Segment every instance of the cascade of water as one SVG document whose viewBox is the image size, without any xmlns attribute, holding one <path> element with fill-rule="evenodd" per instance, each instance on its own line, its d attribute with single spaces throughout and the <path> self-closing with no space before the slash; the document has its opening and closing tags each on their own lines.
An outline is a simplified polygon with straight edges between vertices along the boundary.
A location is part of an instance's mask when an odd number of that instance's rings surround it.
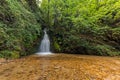
<svg viewBox="0 0 120 80">
<path fill-rule="evenodd" d="M 36 54 L 51 54 L 50 49 L 50 42 L 46 29 L 44 29 L 44 36 L 41 42 L 39 49 L 39 53 Z"/>
</svg>

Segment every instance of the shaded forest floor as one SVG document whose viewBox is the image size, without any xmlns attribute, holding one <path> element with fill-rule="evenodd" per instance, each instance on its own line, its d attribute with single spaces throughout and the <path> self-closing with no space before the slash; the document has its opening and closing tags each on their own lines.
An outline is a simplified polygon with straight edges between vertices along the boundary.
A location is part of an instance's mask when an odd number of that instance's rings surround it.
<svg viewBox="0 0 120 80">
<path fill-rule="evenodd" d="M 50 55 L 42 56 L 44 55 L 39 56 L 35 55 L 28 56 L 23 58 L 9 61 L 6 62 L 5 60 L 1 59 L 0 60 L 0 80 L 120 80 L 120 57 L 110 57 L 96 56 L 80 55 L 62 54 L 53 54 L 55 55 Z"/>
</svg>

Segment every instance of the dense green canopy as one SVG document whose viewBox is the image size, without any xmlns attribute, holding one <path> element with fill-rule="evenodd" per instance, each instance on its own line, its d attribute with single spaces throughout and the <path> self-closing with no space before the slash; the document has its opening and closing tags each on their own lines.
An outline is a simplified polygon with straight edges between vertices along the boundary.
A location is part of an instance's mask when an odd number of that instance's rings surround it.
<svg viewBox="0 0 120 80">
<path fill-rule="evenodd" d="M 52 38 L 55 51 L 61 52 L 65 52 L 83 54 L 87 54 L 106 55 L 118 55 L 120 54 L 119 49 L 120 51 L 120 1 L 118 0 L 50 0 L 50 2 L 47 1 L 49 0 L 43 0 L 43 2 L 40 8 L 41 12 L 42 22 L 41 21 L 42 26 L 45 26 L 49 28 L 51 32 L 50 33 Z"/>
<path fill-rule="evenodd" d="M 19 57 L 23 55 L 30 54 L 35 51 L 33 50 L 37 47 L 33 47 L 40 43 L 41 35 L 42 31 L 41 30 L 46 27 L 47 27 L 49 31 L 48 32 L 50 37 L 51 43 L 52 48 L 50 49 L 54 52 L 62 52 L 82 54 L 106 55 L 114 56 L 115 55 L 120 55 L 120 1 L 118 0 L 42 0 L 42 2 L 41 6 L 36 2 L 37 0 L 2 0 L 0 2 L 0 57 Z"/>
<path fill-rule="evenodd" d="M 36 1 L 34 0 L 30 1 L 24 0 L 0 0 L 0 57 L 7 57 L 5 58 L 11 57 L 15 58 L 20 56 L 28 54 L 31 49 L 31 51 L 34 49 L 32 49 L 34 45 L 36 40 L 37 40 L 39 35 L 40 35 L 40 31 L 41 29 L 40 25 L 37 20 L 38 20 L 37 17 L 39 17 L 36 12 L 38 7 L 37 8 Z"/>
</svg>

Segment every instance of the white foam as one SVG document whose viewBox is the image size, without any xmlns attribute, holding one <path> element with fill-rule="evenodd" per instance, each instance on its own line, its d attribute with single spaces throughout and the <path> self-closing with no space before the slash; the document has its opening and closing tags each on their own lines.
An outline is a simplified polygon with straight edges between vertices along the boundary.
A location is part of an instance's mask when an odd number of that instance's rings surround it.
<svg viewBox="0 0 120 80">
<path fill-rule="evenodd" d="M 35 54 L 39 55 L 49 55 L 53 53 L 50 52 L 39 52 Z"/>
</svg>

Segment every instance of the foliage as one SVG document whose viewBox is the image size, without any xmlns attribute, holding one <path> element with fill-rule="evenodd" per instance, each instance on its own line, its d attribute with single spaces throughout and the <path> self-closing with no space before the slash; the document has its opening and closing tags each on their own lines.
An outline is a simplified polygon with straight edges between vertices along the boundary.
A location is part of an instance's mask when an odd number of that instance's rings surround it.
<svg viewBox="0 0 120 80">
<path fill-rule="evenodd" d="M 33 8 L 35 12 L 35 9 L 36 9 L 37 10 L 36 6 L 35 8 L 34 9 L 34 5 L 35 7 L 36 5 L 36 4 L 31 5 L 32 7 L 32 9 L 29 4 L 30 4 L 30 2 L 26 0 L 13 0 L 15 1 L 11 0 L 1 0 L 0 3 L 0 55 L 4 57 L 14 57 L 16 58 L 23 55 L 27 55 L 31 51 L 32 51 L 33 46 L 36 44 L 35 42 L 38 38 L 40 35 L 41 28 L 40 25 L 37 20 L 39 20 L 36 17 L 36 13 L 33 12 Z M 32 0 L 34 1 L 36 0 Z"/>
<path fill-rule="evenodd" d="M 119 32 L 120 28 L 120 10 L 119 12 L 120 6 L 120 1 L 118 0 L 60 0 L 58 1 L 54 0 L 50 0 L 49 4 L 48 1 L 49 0 L 43 0 L 43 2 L 40 8 L 41 12 L 41 15 L 40 15 L 43 20 L 44 21 L 41 21 L 42 26 L 49 28 L 53 42 L 57 43 L 59 46 L 59 52 L 65 52 L 82 54 L 86 54 L 105 55 L 120 55 L 119 51 L 120 51 L 120 36 Z M 53 45 L 57 52 L 58 50 L 58 46 L 55 45 Z M 48 13 L 49 11 L 49 15 Z"/>
<path fill-rule="evenodd" d="M 34 46 L 39 44 L 39 37 L 41 37 L 41 31 L 44 27 L 48 28 L 52 47 L 55 52 L 64 52 L 81 54 L 108 55 L 112 56 L 116 55 L 120 55 L 120 5 L 120 1 L 118 0 L 42 0 L 42 3 L 40 7 L 38 7 L 36 0 L 1 0 L 0 3 L 0 57 L 11 57 L 15 58 L 32 53 L 36 47 L 34 49 Z"/>
<path fill-rule="evenodd" d="M 15 51 L 3 50 L 5 51 L 0 51 L 0 57 L 6 58 L 6 59 L 10 58 L 14 59 L 15 58 L 19 58 L 20 57 L 19 52 Z"/>
</svg>

